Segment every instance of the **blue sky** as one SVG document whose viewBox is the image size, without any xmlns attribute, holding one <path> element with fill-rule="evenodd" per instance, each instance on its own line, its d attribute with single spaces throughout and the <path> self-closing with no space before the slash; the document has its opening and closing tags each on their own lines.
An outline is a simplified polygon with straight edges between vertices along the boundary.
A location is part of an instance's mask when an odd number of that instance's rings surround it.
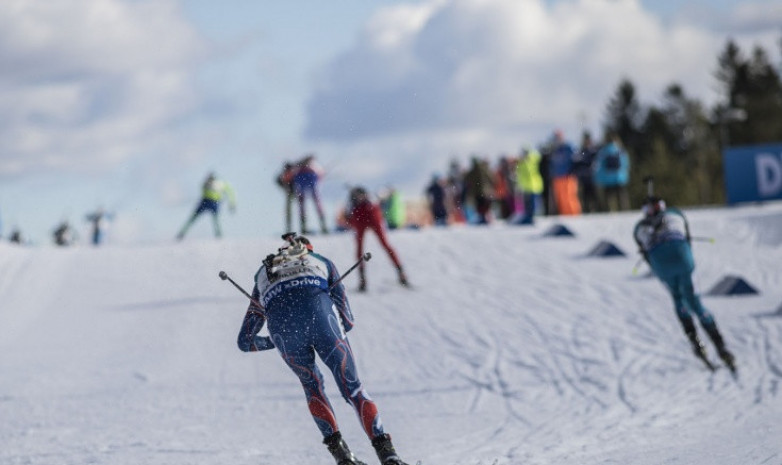
<svg viewBox="0 0 782 465">
<path fill-rule="evenodd" d="M 718 52 L 730 36 L 747 48 L 761 43 L 778 62 L 782 6 L 774 1 L 492 0 L 449 0 L 324 2 L 320 1 L 96 0 L 31 1 L 7 0 L 0 7 L 0 230 L 5 237 L 15 225 L 34 243 L 48 244 L 51 229 L 65 218 L 86 232 L 85 214 L 101 206 L 116 213 L 109 240 L 115 244 L 171 240 L 198 200 L 200 182 L 212 170 L 232 184 L 238 195 L 237 215 L 223 215 L 224 233 L 235 236 L 274 235 L 282 231 L 282 195 L 272 181 L 283 161 L 313 150 L 328 173 L 322 186 L 330 223 L 345 195 L 345 184 L 362 183 L 375 190 L 393 184 L 409 199 L 417 198 L 432 173 L 443 170 L 452 156 L 465 162 L 473 152 L 492 158 L 544 140 L 555 127 L 572 135 L 584 128 L 598 131 L 605 103 L 621 78 L 630 77 L 646 102 L 653 102 L 670 82 L 681 82 L 686 92 L 709 102 L 715 98 L 712 73 Z M 192 237 L 210 237 L 209 222 L 203 220 L 193 228 Z"/>
</svg>

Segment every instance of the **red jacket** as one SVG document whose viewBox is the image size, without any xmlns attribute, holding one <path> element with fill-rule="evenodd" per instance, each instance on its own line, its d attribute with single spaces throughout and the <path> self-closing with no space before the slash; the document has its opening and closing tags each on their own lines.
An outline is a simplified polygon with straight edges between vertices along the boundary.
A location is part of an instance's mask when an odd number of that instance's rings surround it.
<svg viewBox="0 0 782 465">
<path fill-rule="evenodd" d="M 383 221 L 382 211 L 379 206 L 369 201 L 365 201 L 353 205 L 347 216 L 347 223 L 352 227 L 356 229 L 371 227 L 379 228 L 382 227 Z"/>
</svg>

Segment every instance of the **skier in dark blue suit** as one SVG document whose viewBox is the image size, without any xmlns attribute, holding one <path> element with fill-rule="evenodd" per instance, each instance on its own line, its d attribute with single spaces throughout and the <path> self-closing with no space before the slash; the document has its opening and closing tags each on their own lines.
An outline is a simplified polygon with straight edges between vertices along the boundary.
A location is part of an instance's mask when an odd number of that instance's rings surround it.
<svg viewBox="0 0 782 465">
<path fill-rule="evenodd" d="M 644 218 L 636 224 L 633 235 L 641 253 L 657 277 L 664 283 L 671 294 L 677 315 L 696 355 L 706 361 L 705 350 L 698 337 L 691 313 L 695 314 L 717 350 L 720 357 L 730 368 L 734 369 L 734 357 L 727 349 L 712 314 L 703 306 L 699 298 L 695 293 L 692 278 L 695 265 L 690 244 L 691 238 L 687 221 L 683 213 L 675 208 L 667 208 L 664 200 L 654 197 L 649 197 L 643 207 Z"/>
<path fill-rule="evenodd" d="M 303 385 L 309 409 L 324 438 L 325 443 L 339 465 L 363 465 L 354 456 L 341 436 L 334 412 L 324 390 L 324 378 L 315 363 L 316 354 L 332 372 L 343 398 L 356 410 L 363 427 L 383 465 L 405 465 L 395 452 L 390 435 L 385 434 L 377 407 L 363 388 L 358 376 L 353 353 L 346 335 L 353 327 L 353 318 L 345 291 L 335 265 L 327 258 L 314 252 L 310 243 L 305 237 L 286 234 L 284 238 L 290 241 L 275 254 L 267 256 L 256 275 L 252 296 L 254 301 L 249 306 L 238 337 L 238 346 L 242 351 L 249 352 L 276 348 Z M 257 335 L 267 321 L 270 336 L 264 337 Z"/>
</svg>

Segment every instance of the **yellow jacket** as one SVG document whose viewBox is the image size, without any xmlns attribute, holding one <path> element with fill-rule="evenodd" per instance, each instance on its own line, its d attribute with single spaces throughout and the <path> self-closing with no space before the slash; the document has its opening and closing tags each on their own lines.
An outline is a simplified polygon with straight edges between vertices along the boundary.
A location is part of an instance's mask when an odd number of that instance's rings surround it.
<svg viewBox="0 0 782 465">
<path fill-rule="evenodd" d="M 539 170 L 539 166 L 541 159 L 540 153 L 534 149 L 528 149 L 524 155 L 518 161 L 516 170 L 517 182 L 523 192 L 537 194 L 541 194 L 543 190 L 543 179 Z"/>
</svg>

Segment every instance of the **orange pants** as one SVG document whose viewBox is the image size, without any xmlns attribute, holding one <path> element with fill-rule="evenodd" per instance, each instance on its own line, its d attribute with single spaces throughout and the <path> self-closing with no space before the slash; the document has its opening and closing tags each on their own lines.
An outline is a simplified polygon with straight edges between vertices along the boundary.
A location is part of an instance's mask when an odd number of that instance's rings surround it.
<svg viewBox="0 0 782 465">
<path fill-rule="evenodd" d="M 582 212 L 580 202 L 578 196 L 578 182 L 576 176 L 570 175 L 553 179 L 553 191 L 559 215 L 580 215 Z"/>
</svg>

